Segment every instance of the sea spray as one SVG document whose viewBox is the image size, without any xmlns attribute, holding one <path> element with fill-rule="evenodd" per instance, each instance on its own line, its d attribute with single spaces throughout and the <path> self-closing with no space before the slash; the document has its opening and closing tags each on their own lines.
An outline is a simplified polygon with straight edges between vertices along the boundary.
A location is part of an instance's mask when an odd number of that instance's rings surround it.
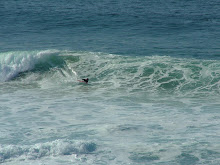
<svg viewBox="0 0 220 165">
<path fill-rule="evenodd" d="M 32 70 L 35 66 L 37 64 L 41 62 L 46 61 L 52 56 L 57 56 L 55 55 L 59 52 L 54 50 L 49 50 L 47 51 L 23 51 L 11 52 L 1 53 L 0 56 L 0 82 L 2 82 L 10 80 L 17 76 L 20 73 Z"/>
</svg>

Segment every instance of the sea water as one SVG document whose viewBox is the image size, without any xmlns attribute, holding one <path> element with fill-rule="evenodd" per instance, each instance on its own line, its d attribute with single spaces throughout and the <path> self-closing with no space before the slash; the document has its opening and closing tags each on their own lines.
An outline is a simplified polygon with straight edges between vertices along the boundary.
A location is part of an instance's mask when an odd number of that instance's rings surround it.
<svg viewBox="0 0 220 165">
<path fill-rule="evenodd" d="M 24 1 L 9 0 L 0 2 L 0 150 L 0 164 L 16 165 L 63 164 L 68 165 L 77 164 L 81 165 L 94 164 L 105 165 L 109 164 L 128 165 L 150 164 L 163 165 L 220 165 L 220 44 L 220 4 L 218 0 L 204 1 L 178 1 L 170 0 L 166 1 L 156 0 L 143 1 L 139 0 L 116 1 L 112 0 L 94 1 L 67 0 L 61 1 L 38 0 Z M 89 78 L 89 84 L 78 82 L 83 78 Z"/>
</svg>

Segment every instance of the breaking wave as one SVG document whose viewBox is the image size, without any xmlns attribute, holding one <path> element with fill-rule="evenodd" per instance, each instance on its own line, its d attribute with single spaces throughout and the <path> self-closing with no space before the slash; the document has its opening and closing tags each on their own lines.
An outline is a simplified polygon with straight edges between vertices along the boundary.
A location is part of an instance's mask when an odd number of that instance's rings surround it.
<svg viewBox="0 0 220 165">
<path fill-rule="evenodd" d="M 66 155 L 79 154 L 87 154 L 91 153 L 95 151 L 97 147 L 95 143 L 91 142 L 84 142 L 78 141 L 74 142 L 69 140 L 56 140 L 51 142 L 41 143 L 29 146 L 7 145 L 0 145 L 0 163 L 2 163 L 11 159 L 18 158 L 20 158 L 30 160 L 34 160 L 39 159 L 43 157 L 50 156 Z"/>
<path fill-rule="evenodd" d="M 88 77 L 90 78 L 90 83 L 97 86 L 111 89 L 124 90 L 128 92 L 147 91 L 156 91 L 172 93 L 198 93 L 202 94 L 220 93 L 220 61 L 216 60 L 188 59 L 176 58 L 165 56 L 154 56 L 140 57 L 124 56 L 100 53 L 88 52 L 76 52 L 66 51 L 49 50 L 45 51 L 19 52 L 9 52 L 0 54 L 0 82 L 17 81 L 26 81 L 30 80 L 30 82 L 37 81 L 37 82 L 50 80 L 52 82 L 60 84 L 64 82 L 77 82 L 77 79 Z"/>
</svg>

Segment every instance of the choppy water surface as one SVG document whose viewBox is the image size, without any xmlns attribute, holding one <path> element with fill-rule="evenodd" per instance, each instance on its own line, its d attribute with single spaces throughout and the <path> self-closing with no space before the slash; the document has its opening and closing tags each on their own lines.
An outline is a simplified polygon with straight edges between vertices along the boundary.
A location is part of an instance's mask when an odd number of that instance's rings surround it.
<svg viewBox="0 0 220 165">
<path fill-rule="evenodd" d="M 171 164 L 200 163 L 217 164 L 219 160 L 218 138 L 219 118 L 219 83 L 220 65 L 219 61 L 209 60 L 183 59 L 157 56 L 147 57 L 130 57 L 108 54 L 81 52 L 63 52 L 52 50 L 36 52 L 12 52 L 5 54 L 1 54 L 2 77 L 1 88 L 1 132 L 1 163 L 36 163 L 43 162 L 59 164 L 66 163 L 91 164 L 136 164 L 159 163 Z M 86 84 L 77 82 L 83 77 L 90 77 L 90 83 Z"/>
<path fill-rule="evenodd" d="M 0 2 L 0 139 L 0 164 L 17 165 L 34 164 L 77 164 L 81 165 L 94 164 L 128 164 L 137 165 L 142 164 L 173 165 L 198 165 L 202 164 L 215 165 L 220 164 L 220 113 L 220 82 L 219 19 L 219 1 L 184 1 L 178 2 L 171 0 L 164 2 L 159 0 L 153 1 L 103 1 L 72 1 L 68 0 L 51 2 L 47 0 L 21 1 L 10 0 Z M 77 81 L 87 77 L 90 79 L 88 84 Z"/>
</svg>

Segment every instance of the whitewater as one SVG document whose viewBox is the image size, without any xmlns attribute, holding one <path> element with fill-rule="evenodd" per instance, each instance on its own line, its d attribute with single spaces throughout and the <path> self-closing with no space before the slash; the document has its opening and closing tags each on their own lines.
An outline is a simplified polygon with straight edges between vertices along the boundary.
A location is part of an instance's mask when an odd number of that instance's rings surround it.
<svg viewBox="0 0 220 165">
<path fill-rule="evenodd" d="M 183 0 L 179 1 L 171 0 L 134 0 L 103 0 L 99 1 L 81 0 L 20 0 L 0 0 L 0 165 L 126 165 L 220 165 L 220 46 L 220 0 Z M 79 82 L 85 78 L 89 78 L 89 84 Z"/>
<path fill-rule="evenodd" d="M 95 52 L 48 50 L 42 51 L 19 51 L 0 53 L 0 123 L 1 134 L 0 139 L 0 163 L 7 164 L 211 164 L 216 165 L 220 163 L 219 140 L 219 131 L 220 122 L 219 118 L 220 72 L 220 64 L 219 60 L 184 59 L 165 56 L 152 56 L 148 57 L 128 56 Z M 88 84 L 80 83 L 76 81 L 88 77 L 90 80 Z"/>
</svg>

